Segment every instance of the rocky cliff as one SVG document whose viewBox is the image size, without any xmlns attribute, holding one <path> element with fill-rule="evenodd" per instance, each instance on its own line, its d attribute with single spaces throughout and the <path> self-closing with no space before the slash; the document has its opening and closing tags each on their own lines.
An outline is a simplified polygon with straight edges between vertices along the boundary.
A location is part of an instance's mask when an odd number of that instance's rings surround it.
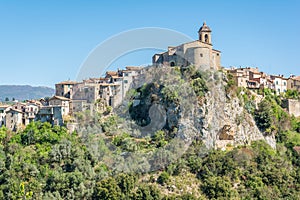
<svg viewBox="0 0 300 200">
<path fill-rule="evenodd" d="M 156 130 L 161 129 L 167 132 L 172 137 L 179 138 L 187 142 L 191 142 L 196 138 L 202 140 L 208 149 L 217 148 L 224 149 L 231 146 L 244 145 L 248 144 L 256 140 L 265 140 L 271 146 L 275 148 L 276 143 L 273 135 L 264 136 L 258 129 L 252 116 L 244 109 L 243 102 L 235 95 L 230 95 L 225 89 L 227 83 L 227 79 L 223 72 L 212 72 L 214 71 L 199 72 L 188 69 L 184 71 L 177 68 L 158 68 L 150 67 L 145 69 L 140 78 L 136 80 L 133 86 L 135 92 L 128 96 L 127 100 L 120 110 L 123 112 L 125 106 L 130 104 L 128 119 L 133 119 L 140 126 L 139 130 L 140 134 L 146 135 L 142 133 L 148 130 L 147 134 Z"/>
</svg>

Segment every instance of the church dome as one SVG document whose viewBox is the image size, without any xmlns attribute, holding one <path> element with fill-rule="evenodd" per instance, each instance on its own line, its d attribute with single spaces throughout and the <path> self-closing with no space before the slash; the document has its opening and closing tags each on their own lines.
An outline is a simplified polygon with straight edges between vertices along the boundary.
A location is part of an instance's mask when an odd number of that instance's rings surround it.
<svg viewBox="0 0 300 200">
<path fill-rule="evenodd" d="M 204 22 L 202 27 L 200 28 L 198 32 L 211 32 L 211 30 L 206 24 L 206 22 Z"/>
</svg>

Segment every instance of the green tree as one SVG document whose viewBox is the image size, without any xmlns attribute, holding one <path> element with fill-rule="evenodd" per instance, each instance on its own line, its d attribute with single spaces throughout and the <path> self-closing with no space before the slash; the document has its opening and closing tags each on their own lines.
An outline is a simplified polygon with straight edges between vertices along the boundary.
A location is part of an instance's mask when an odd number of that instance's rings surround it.
<svg viewBox="0 0 300 200">
<path fill-rule="evenodd" d="M 274 116 L 275 118 L 273 111 L 272 106 L 270 102 L 266 100 L 264 100 L 260 102 L 258 106 L 258 110 L 255 111 L 254 118 L 258 127 L 261 131 L 265 131 L 266 129 L 270 128 L 274 121 Z"/>
</svg>

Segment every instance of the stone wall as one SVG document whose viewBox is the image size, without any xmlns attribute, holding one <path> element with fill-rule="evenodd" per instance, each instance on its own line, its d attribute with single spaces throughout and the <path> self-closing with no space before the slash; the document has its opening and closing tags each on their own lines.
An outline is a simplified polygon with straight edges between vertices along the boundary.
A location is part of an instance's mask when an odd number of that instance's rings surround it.
<svg viewBox="0 0 300 200">
<path fill-rule="evenodd" d="M 287 99 L 282 101 L 282 107 L 285 108 L 286 108 L 290 115 L 294 115 L 295 117 L 299 117 L 300 115 L 300 101 L 298 100 L 291 99 Z"/>
</svg>

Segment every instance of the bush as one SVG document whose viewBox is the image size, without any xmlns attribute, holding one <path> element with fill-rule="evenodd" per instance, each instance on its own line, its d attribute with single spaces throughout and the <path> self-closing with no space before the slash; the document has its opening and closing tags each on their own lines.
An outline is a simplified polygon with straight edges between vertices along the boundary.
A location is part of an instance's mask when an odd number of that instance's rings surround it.
<svg viewBox="0 0 300 200">
<path fill-rule="evenodd" d="M 169 174 L 166 172 L 162 172 L 159 177 L 158 176 L 157 183 L 158 183 L 162 185 L 166 184 L 168 182 L 169 178 Z"/>
</svg>

